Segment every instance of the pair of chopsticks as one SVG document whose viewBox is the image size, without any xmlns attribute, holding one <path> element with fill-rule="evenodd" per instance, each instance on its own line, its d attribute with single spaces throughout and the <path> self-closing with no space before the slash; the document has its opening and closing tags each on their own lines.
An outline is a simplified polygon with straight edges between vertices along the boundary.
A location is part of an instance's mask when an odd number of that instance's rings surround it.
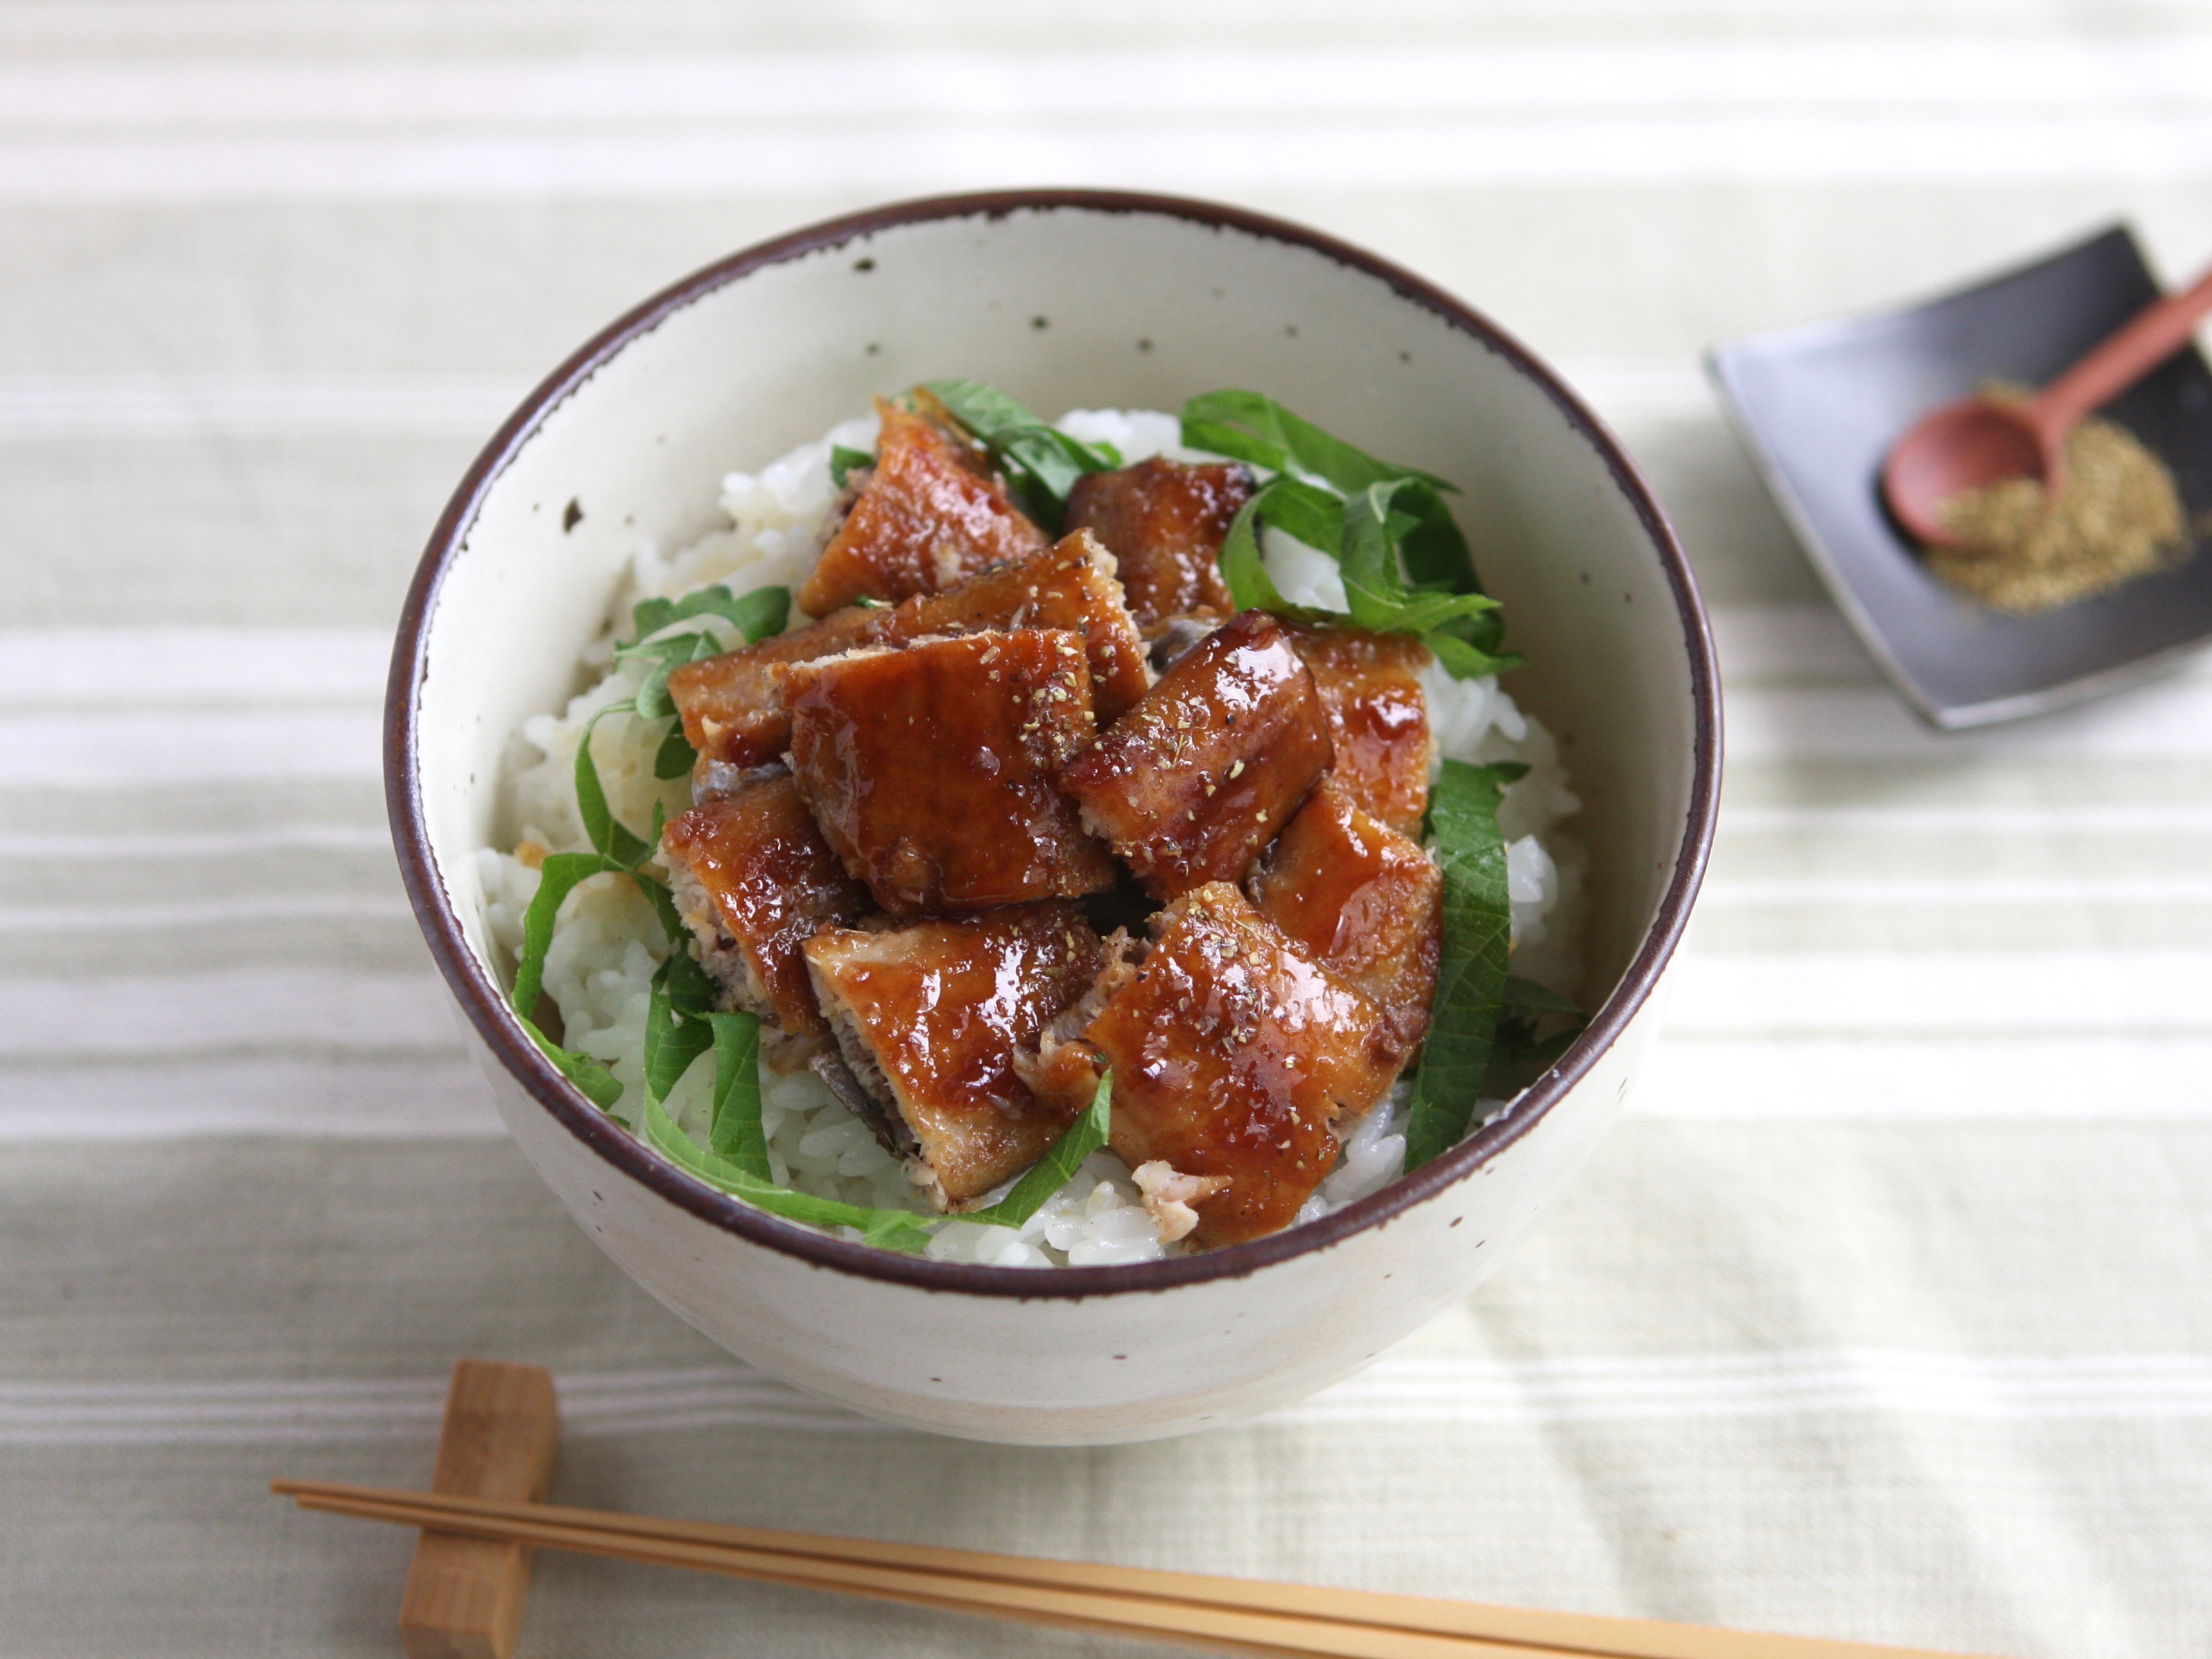
<svg viewBox="0 0 2212 1659">
<path fill-rule="evenodd" d="M 276 1479 L 270 1489 L 310 1510 L 647 1564 L 710 1571 L 750 1580 L 863 1595 L 899 1603 L 1277 1659 L 1951 1659 L 1923 1651 L 1606 1617 L 1532 1611 L 1443 1601 L 652 1518 L 531 1503 L 506 1502 L 325 1482 Z"/>
</svg>

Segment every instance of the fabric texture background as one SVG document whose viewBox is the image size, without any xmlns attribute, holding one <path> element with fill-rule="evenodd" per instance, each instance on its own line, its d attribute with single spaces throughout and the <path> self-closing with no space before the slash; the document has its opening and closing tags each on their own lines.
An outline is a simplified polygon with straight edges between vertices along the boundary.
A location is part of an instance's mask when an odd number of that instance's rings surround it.
<svg viewBox="0 0 2212 1659">
<path fill-rule="evenodd" d="M 567 1414 L 556 1496 L 584 1504 L 2012 1655 L 2183 1659 L 2212 1629 L 2212 666 L 2035 726 L 1939 740 L 1919 729 L 1844 631 L 1723 424 L 1696 366 L 1711 340 L 1929 292 L 2124 215 L 2174 278 L 2212 254 L 2212 6 L 1944 1 L 1127 0 L 1119 8 L 386 0 L 0 4 L 0 1649 L 94 1655 L 392 1653 L 404 1535 L 286 1510 L 264 1491 L 278 1472 L 417 1485 L 427 1477 L 446 1369 L 463 1352 L 552 1367 Z M 898 195 L 1029 182 L 1119 185 L 1224 197 L 1364 243 L 1456 290 L 1559 364 L 1627 441 L 1674 515 L 1719 626 L 1731 749 L 1720 844 L 1668 1031 L 1630 1114 L 1561 1206 L 1489 1285 L 1352 1382 L 1256 1425 L 1129 1449 L 1013 1451 L 883 1430 L 743 1370 L 629 1284 L 556 1207 L 491 1117 L 401 894 L 382 820 L 376 729 L 388 635 L 423 537 L 476 448 L 537 376 L 631 302 L 716 255 L 796 224 Z M 547 1556 L 523 1634 L 529 1654 L 1107 1655 L 1128 1645 Z"/>
</svg>

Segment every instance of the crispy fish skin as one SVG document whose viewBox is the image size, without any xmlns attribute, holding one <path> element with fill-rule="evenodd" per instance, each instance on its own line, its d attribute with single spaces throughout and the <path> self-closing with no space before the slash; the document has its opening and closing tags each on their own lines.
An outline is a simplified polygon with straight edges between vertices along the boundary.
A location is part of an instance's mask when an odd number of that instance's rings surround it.
<svg viewBox="0 0 2212 1659">
<path fill-rule="evenodd" d="M 1372 1000 L 1382 1012 L 1375 1036 L 1378 1057 L 1395 1069 L 1402 1067 L 1425 1034 L 1433 1000 L 1442 934 L 1442 872 L 1421 846 L 1369 815 L 1334 777 L 1316 789 L 1251 875 L 1249 884 L 1255 907 L 1303 955 Z"/>
<path fill-rule="evenodd" d="M 1133 1168 L 1159 1160 L 1182 1175 L 1225 1180 L 1225 1187 L 1189 1201 L 1199 1215 L 1192 1241 L 1206 1248 L 1263 1235 L 1285 1227 L 1334 1165 L 1340 1146 L 1331 1125 L 1341 1113 L 1364 1113 L 1388 1090 L 1395 1069 L 1377 1060 L 1368 1039 L 1382 1017 L 1375 1003 L 1307 960 L 1231 885 L 1213 882 L 1182 896 L 1154 918 L 1155 942 L 1133 973 L 1126 973 L 1083 1035 L 1113 1071 L 1111 1146 Z"/>
<path fill-rule="evenodd" d="M 1103 961 L 1103 947 L 1074 904 L 1055 899 L 956 919 L 927 920 L 880 931 L 833 928 L 815 935 L 804 947 L 805 961 L 848 1066 L 869 1093 L 895 1109 L 911 1138 L 908 1173 L 943 1211 L 964 1209 L 1042 1156 L 1077 1113 L 1034 1095 L 1014 1070 L 1014 1055 L 1089 988 Z"/>
<path fill-rule="evenodd" d="M 1066 631 L 1024 629 L 921 641 L 896 650 L 867 650 L 787 670 L 782 692 L 792 717 L 791 763 L 799 790 L 845 868 L 867 884 L 878 904 L 894 916 L 979 909 L 1054 896 L 1075 896 L 1111 887 L 1115 873 L 1107 850 L 1082 829 L 1073 804 L 1054 786 L 1054 772 L 1095 730 L 1085 642 Z"/>
<path fill-rule="evenodd" d="M 1141 628 L 1151 631 L 1173 617 L 1203 609 L 1228 613 L 1235 606 L 1217 565 L 1219 550 L 1235 516 L 1254 492 L 1254 476 L 1238 463 L 1180 464 L 1157 456 L 1121 469 L 1085 474 L 1070 490 L 1066 528 L 1091 530 L 1115 558 L 1130 610 Z"/>
<path fill-rule="evenodd" d="M 678 666 L 669 675 L 669 690 L 682 721 L 685 736 L 700 757 L 695 770 L 695 791 L 702 794 L 714 769 L 745 769 L 774 763 L 789 742 L 789 719 L 777 695 L 778 678 L 792 664 L 839 654 L 878 638 L 889 619 L 887 612 L 849 606 L 813 623 L 735 651 Z"/>
<path fill-rule="evenodd" d="M 750 784 L 737 794 L 695 807 L 670 821 L 662 832 L 661 855 L 671 870 L 678 911 L 697 940 L 699 959 L 726 993 L 729 1005 L 757 1015 L 792 1037 L 818 1037 L 827 1033 L 800 949 L 806 940 L 824 926 L 855 921 L 868 910 L 866 889 L 847 874 L 826 843 L 788 775 Z"/>
<path fill-rule="evenodd" d="M 884 637 L 895 642 L 981 629 L 1058 628 L 1082 635 L 1088 653 L 1096 713 L 1102 722 L 1110 722 L 1136 703 L 1152 682 L 1146 648 L 1115 577 L 1115 560 L 1096 539 L 1079 530 L 1042 552 L 979 573 L 943 593 L 909 598 L 890 617 Z"/>
<path fill-rule="evenodd" d="M 808 614 L 821 617 L 865 595 L 890 603 L 942 590 L 989 564 L 1025 557 L 1046 546 L 1045 534 L 1014 505 L 976 446 L 920 414 L 878 399 L 875 406 L 882 424 L 876 463 L 848 513 L 831 535 L 815 570 L 795 597 Z"/>
<path fill-rule="evenodd" d="M 1415 637 L 1324 624 L 1291 622 L 1285 624 L 1291 643 L 1309 668 L 1328 713 L 1334 755 L 1332 776 L 1370 815 L 1407 836 L 1418 836 L 1426 811 L 1433 739 L 1419 674 L 1433 659 L 1429 649 Z"/>
<path fill-rule="evenodd" d="M 1208 881 L 1238 880 L 1251 860 L 1284 826 L 1308 791 L 1330 765 L 1332 750 L 1326 711 L 1309 672 L 1276 618 L 1263 612 L 1246 612 L 1215 631 L 1182 658 L 1133 708 L 1066 766 L 1060 783 L 1081 804 L 1085 823 L 1108 841 L 1154 897 L 1167 900 Z"/>
</svg>

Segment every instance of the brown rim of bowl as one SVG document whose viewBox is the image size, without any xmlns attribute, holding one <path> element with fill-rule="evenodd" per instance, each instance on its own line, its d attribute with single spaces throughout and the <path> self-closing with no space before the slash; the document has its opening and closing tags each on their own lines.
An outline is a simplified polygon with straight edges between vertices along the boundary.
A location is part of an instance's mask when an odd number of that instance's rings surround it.
<svg viewBox="0 0 2212 1659">
<path fill-rule="evenodd" d="M 1328 236 L 1281 220 L 1202 200 L 1109 191 L 1053 189 L 962 194 L 901 201 L 799 229 L 712 263 L 643 302 L 594 338 L 536 387 L 475 460 L 433 531 L 402 611 L 386 692 L 384 757 L 388 810 L 403 880 L 433 956 L 477 1033 L 544 1109 L 616 1169 L 704 1222 L 818 1266 L 934 1290 L 981 1296 L 1064 1299 L 1143 1292 L 1243 1276 L 1383 1223 L 1480 1168 L 1523 1135 L 1583 1077 L 1644 1003 L 1681 937 L 1706 864 L 1717 814 L 1722 735 L 1717 666 L 1708 623 L 1686 559 L 1651 491 L 1618 442 L 1572 391 L 1527 349 L 1458 299 L 1396 265 Z M 510 1015 L 503 992 L 478 964 L 446 905 L 425 833 L 417 772 L 416 703 L 429 618 L 445 574 L 489 488 L 547 415 L 620 350 L 701 296 L 761 268 L 917 223 L 1054 210 L 1159 216 L 1301 247 L 1372 278 L 1506 358 L 1544 391 L 1602 459 L 1658 550 L 1689 649 L 1695 727 L 1691 798 L 1677 863 L 1650 930 L 1613 992 L 1563 1057 L 1522 1095 L 1514 1110 L 1392 1186 L 1309 1224 L 1206 1253 L 1128 1266 L 1033 1270 L 945 1262 L 837 1239 L 757 1211 L 684 1173 L 586 1101 L 527 1040 Z"/>
</svg>

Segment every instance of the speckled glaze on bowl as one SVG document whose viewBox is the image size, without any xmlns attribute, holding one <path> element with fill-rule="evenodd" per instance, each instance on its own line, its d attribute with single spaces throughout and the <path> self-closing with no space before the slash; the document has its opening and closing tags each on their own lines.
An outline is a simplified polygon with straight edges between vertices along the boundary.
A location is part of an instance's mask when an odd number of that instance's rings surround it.
<svg viewBox="0 0 2212 1659">
<path fill-rule="evenodd" d="M 1538 360 L 1461 302 L 1381 260 L 1300 228 L 1206 203 L 1099 192 L 1029 192 L 901 203 L 786 235 L 694 274 L 617 321 L 544 381 L 482 452 L 430 539 L 398 630 L 386 712 L 386 784 L 399 860 L 416 909 L 510 1132 L 578 1223 L 647 1290 L 722 1347 L 799 1388 L 893 1424 L 1007 1443 L 1107 1443 L 1179 1434 L 1266 1412 L 1350 1375 L 1483 1279 L 1556 1198 L 1615 1118 L 1658 1028 L 1665 972 L 1687 923 L 1713 833 L 1721 721 L 1711 638 L 1687 565 L 1650 492 L 1611 436 Z M 1207 1254 L 1124 1267 L 1030 1271 L 941 1263 L 836 1241 L 746 1208 L 665 1163 L 570 1089 L 509 1018 L 489 960 L 472 854 L 500 829 L 500 761 L 520 722 L 571 693 L 575 647 L 594 631 L 640 537 L 677 546 L 711 526 L 719 477 L 810 440 L 878 394 L 949 375 L 984 378 L 1047 413 L 1073 406 L 1173 408 L 1201 389 L 1261 389 L 1372 450 L 1453 479 L 1485 587 L 1504 601 L 1511 641 L 1529 660 L 1513 688 L 1559 733 L 1585 812 L 1571 825 L 1594 852 L 1589 989 L 1604 998 L 1584 1035 L 1506 1116 L 1401 1182 L 1316 1224 Z"/>
</svg>

